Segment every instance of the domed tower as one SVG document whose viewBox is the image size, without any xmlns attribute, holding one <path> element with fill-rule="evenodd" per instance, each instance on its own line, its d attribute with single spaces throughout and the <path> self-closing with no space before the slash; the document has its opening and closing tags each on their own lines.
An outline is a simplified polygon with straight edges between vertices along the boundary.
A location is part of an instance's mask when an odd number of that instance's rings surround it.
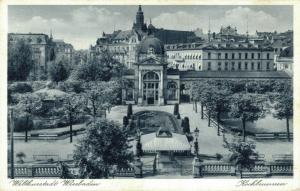
<svg viewBox="0 0 300 191">
<path fill-rule="evenodd" d="M 137 101 L 139 105 L 164 105 L 165 100 L 164 95 L 164 89 L 166 77 L 166 73 L 167 63 L 165 57 L 164 45 L 160 40 L 152 35 L 151 35 L 144 38 L 137 47 L 135 69 L 135 87 L 138 89 L 136 97 L 139 99 Z"/>
</svg>

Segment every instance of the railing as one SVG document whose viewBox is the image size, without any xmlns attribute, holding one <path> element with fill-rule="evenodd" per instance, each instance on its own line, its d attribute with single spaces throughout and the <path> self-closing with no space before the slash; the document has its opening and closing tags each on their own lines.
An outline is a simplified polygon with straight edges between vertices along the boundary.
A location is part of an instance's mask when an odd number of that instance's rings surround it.
<svg viewBox="0 0 300 191">
<path fill-rule="evenodd" d="M 291 162 L 276 162 L 264 163 L 260 162 L 260 163 L 255 164 L 253 168 L 251 170 L 245 169 L 244 168 L 243 173 L 250 177 L 251 175 L 255 176 L 258 174 L 267 176 L 276 175 L 285 175 L 289 176 L 293 175 L 293 163 Z M 217 163 L 204 163 L 200 164 L 199 169 L 199 173 L 200 171 L 202 176 L 207 176 L 228 175 L 236 175 L 238 172 L 237 167 L 230 163 L 219 162 Z M 198 166 L 194 166 L 194 168 L 197 167 Z"/>
<path fill-rule="evenodd" d="M 114 174 L 114 176 L 119 177 L 133 177 L 135 176 L 134 172 L 134 168 L 120 168 L 119 170 L 118 168 Z"/>
</svg>

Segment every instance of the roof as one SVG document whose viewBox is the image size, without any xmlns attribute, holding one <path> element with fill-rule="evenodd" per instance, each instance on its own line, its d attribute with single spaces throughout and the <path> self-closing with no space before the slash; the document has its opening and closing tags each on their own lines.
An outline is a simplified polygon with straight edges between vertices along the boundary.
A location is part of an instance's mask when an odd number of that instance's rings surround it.
<svg viewBox="0 0 300 191">
<path fill-rule="evenodd" d="M 178 134 L 176 133 L 172 133 L 172 137 L 158 137 L 156 134 L 156 132 L 148 134 L 146 134 L 141 136 L 141 140 L 142 146 L 143 151 L 169 151 L 186 151 L 190 150 L 191 147 L 185 135 Z"/>
<path fill-rule="evenodd" d="M 284 49 L 283 48 L 283 52 L 282 50 L 279 56 L 280 57 L 293 57 L 293 46 L 289 46 L 291 47 L 288 47 Z"/>
<path fill-rule="evenodd" d="M 290 77 L 286 72 L 282 71 L 180 71 L 180 78 L 182 79 L 195 78 L 245 78 L 264 79 L 275 78 L 286 79 L 290 79 Z"/>
<path fill-rule="evenodd" d="M 132 30 L 128 30 L 124 31 L 120 31 L 114 39 L 128 39 L 134 34 Z"/>
<path fill-rule="evenodd" d="M 46 94 L 47 99 L 52 99 L 66 97 L 64 96 L 68 95 L 67 93 L 57 89 L 50 89 L 47 87 L 43 89 L 40 89 L 40 90 L 33 92 L 36 94 Z"/>
<path fill-rule="evenodd" d="M 157 54 L 163 54 L 164 52 L 164 46 L 162 42 L 157 38 L 152 35 L 150 36 L 148 36 L 142 40 L 138 46 L 138 52 L 140 53 L 147 54 L 149 50 L 149 48 L 153 48 L 154 53 Z"/>
<path fill-rule="evenodd" d="M 11 41 L 15 42 L 21 39 L 26 40 L 24 41 L 30 44 L 47 44 L 49 40 L 49 39 L 48 35 L 44 34 L 36 33 L 9 33 L 8 36 L 8 40 Z"/>
</svg>

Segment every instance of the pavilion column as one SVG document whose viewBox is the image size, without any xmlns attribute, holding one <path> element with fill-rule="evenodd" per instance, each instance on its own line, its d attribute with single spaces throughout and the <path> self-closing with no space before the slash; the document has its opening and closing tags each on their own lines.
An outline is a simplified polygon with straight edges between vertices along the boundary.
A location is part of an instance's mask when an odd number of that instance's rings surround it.
<svg viewBox="0 0 300 191">
<path fill-rule="evenodd" d="M 138 103 L 139 105 L 142 104 L 142 74 L 141 70 L 138 71 L 139 75 L 138 73 L 139 83 L 138 98 Z"/>
<path fill-rule="evenodd" d="M 164 105 L 164 101 L 163 88 L 163 79 L 164 81 L 163 76 L 163 70 L 161 70 L 160 73 L 160 83 L 159 98 L 159 105 Z"/>
</svg>

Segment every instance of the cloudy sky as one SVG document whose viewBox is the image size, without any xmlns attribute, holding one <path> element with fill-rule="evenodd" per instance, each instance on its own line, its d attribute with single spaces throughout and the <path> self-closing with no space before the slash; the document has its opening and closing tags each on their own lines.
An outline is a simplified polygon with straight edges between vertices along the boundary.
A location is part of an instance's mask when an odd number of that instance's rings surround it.
<svg viewBox="0 0 300 191">
<path fill-rule="evenodd" d="M 91 44 L 95 44 L 97 37 L 101 36 L 102 32 L 110 33 L 115 29 L 119 29 L 123 30 L 130 29 L 135 18 L 135 14 L 137 10 L 137 6 L 48 6 L 9 6 L 8 11 L 8 28 L 9 32 L 24 33 L 32 32 L 33 33 L 44 33 L 48 34 L 52 28 L 54 39 L 64 39 L 65 42 L 72 43 L 75 49 L 87 49 Z M 292 6 L 168 6 L 164 5 L 156 6 L 142 6 L 145 17 L 145 22 L 149 23 L 151 17 L 152 23 L 155 27 L 160 28 L 182 30 L 193 30 L 201 27 L 206 34 L 208 27 L 208 19 L 210 16 L 211 30 L 218 32 L 221 26 L 225 26 L 229 25 L 237 27 L 238 33 L 245 33 L 247 26 L 247 16 L 248 22 L 249 33 L 253 34 L 256 30 L 261 31 L 272 31 L 277 30 L 278 32 L 285 31 L 293 28 L 293 10 Z"/>
</svg>

